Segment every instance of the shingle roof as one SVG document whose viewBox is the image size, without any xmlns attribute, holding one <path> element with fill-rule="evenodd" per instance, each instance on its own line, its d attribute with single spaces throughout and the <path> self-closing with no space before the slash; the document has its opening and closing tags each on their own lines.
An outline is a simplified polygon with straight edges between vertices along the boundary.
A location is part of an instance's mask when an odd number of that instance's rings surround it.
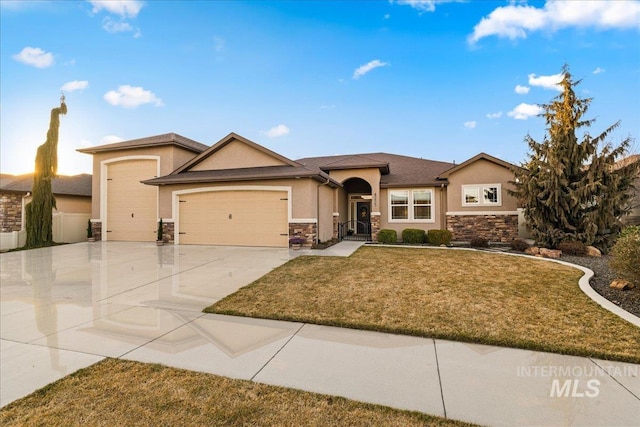
<svg viewBox="0 0 640 427">
<path fill-rule="evenodd" d="M 198 154 L 207 149 L 208 146 L 174 133 L 165 134 L 114 143 L 98 146 L 79 149 L 77 151 L 84 153 L 95 154 L 95 153 L 137 148 L 154 147 L 166 145 L 173 145 L 181 147 Z"/>
<path fill-rule="evenodd" d="M 367 168 L 380 168 L 382 175 L 380 184 L 382 188 L 409 186 L 422 186 L 441 185 L 447 181 L 438 179 L 439 175 L 446 170 L 451 168 L 455 165 L 451 163 L 385 153 L 365 153 L 359 154 L 303 158 L 296 161 L 310 168 L 314 168 L 328 172 L 332 170 Z"/>
<path fill-rule="evenodd" d="M 92 175 L 88 174 L 82 174 L 71 176 L 58 176 L 52 182 L 52 191 L 54 195 L 70 195 L 91 197 L 92 193 Z M 33 179 L 33 174 L 18 175 L 18 176 L 4 174 L 0 176 L 0 191 L 6 192 L 25 193 L 32 191 Z"/>
<path fill-rule="evenodd" d="M 143 181 L 143 183 L 151 185 L 160 185 L 184 183 L 230 182 L 235 181 L 263 180 L 268 179 L 297 178 L 312 178 L 320 182 L 329 182 L 331 186 L 341 186 L 338 182 L 332 179 L 324 172 L 317 170 L 313 170 L 303 167 L 298 167 L 287 165 L 275 166 L 231 169 L 215 170 L 189 171 L 183 172 L 173 175 L 168 175 Z"/>
</svg>

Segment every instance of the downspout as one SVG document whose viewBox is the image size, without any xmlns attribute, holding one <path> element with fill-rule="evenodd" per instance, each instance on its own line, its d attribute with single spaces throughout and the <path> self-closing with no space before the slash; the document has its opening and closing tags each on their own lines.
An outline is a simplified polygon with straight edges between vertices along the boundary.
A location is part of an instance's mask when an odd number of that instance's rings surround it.
<svg viewBox="0 0 640 427">
<path fill-rule="evenodd" d="M 319 243 L 320 227 L 320 199 L 319 190 L 321 186 L 329 185 L 330 181 L 330 177 L 327 177 L 327 181 L 323 183 L 317 184 L 317 200 L 316 204 L 317 214 L 316 219 L 317 217 L 316 228 L 316 234 L 315 243 L 317 244 Z"/>
</svg>

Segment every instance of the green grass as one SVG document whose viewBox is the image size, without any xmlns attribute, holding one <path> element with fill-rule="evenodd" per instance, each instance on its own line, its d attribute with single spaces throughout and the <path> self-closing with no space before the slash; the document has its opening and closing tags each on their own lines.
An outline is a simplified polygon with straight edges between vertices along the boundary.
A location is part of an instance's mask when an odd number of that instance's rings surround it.
<svg viewBox="0 0 640 427">
<path fill-rule="evenodd" d="M 285 320 L 438 338 L 640 363 L 640 329 L 600 307 L 579 290 L 578 279 L 584 274 L 579 270 L 555 263 L 524 257 L 518 257 L 474 251 L 405 248 L 363 247 L 348 258 L 328 257 L 298 257 L 208 308 L 205 312 Z"/>
</svg>

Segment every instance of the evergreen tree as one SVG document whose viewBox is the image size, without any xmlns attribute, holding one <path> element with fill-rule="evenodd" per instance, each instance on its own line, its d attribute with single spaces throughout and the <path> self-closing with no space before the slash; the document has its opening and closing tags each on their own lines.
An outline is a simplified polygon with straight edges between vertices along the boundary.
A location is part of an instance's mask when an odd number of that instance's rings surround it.
<svg viewBox="0 0 640 427">
<path fill-rule="evenodd" d="M 564 241 L 579 241 L 587 245 L 594 245 L 606 252 L 612 244 L 621 228 L 620 219 L 628 210 L 634 176 L 638 173 L 640 161 L 620 166 L 615 163 L 626 154 L 632 140 L 628 137 L 616 147 L 606 141 L 611 132 L 619 126 L 618 121 L 594 138 L 586 131 L 580 141 L 576 135 L 577 129 L 590 127 L 596 120 L 584 118 L 592 98 L 578 98 L 573 89 L 581 81 L 573 81 L 569 69 L 565 65 L 561 82 L 562 92 L 549 103 L 543 106 L 547 132 L 542 142 L 538 142 L 528 135 L 525 139 L 531 151 L 523 169 L 516 171 L 515 191 L 509 192 L 520 199 L 531 232 L 536 241 L 543 246 L 554 248 Z"/>
<path fill-rule="evenodd" d="M 60 122 L 59 116 L 66 114 L 67 108 L 62 95 L 60 107 L 51 109 L 50 125 L 45 143 L 38 147 L 36 157 L 31 201 L 26 207 L 26 227 L 27 235 L 26 248 L 48 246 L 53 243 L 52 228 L 52 216 L 53 210 L 56 206 L 56 201 L 52 192 L 52 180 L 56 177 L 57 169 L 57 156 L 58 134 Z"/>
</svg>

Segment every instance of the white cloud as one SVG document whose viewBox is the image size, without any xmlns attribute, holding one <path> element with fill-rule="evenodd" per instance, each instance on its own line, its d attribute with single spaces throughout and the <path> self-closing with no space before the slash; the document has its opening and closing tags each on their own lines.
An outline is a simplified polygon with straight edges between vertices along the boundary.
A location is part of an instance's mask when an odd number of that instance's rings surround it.
<svg viewBox="0 0 640 427">
<path fill-rule="evenodd" d="M 24 47 L 20 53 L 13 55 L 13 58 L 18 61 L 28 65 L 34 66 L 38 68 L 45 68 L 50 66 L 54 64 L 54 58 L 52 53 L 45 51 L 39 48 L 29 47 Z"/>
<path fill-rule="evenodd" d="M 265 131 L 261 132 L 264 134 L 268 137 L 271 138 L 275 138 L 283 136 L 289 134 L 290 130 L 286 125 L 282 124 L 272 127 L 272 128 L 265 132 Z"/>
<path fill-rule="evenodd" d="M 518 120 L 526 120 L 530 117 L 536 116 L 542 113 L 544 110 L 542 107 L 536 104 L 530 104 L 522 103 L 517 106 L 511 111 L 507 113 L 508 116 Z"/>
<path fill-rule="evenodd" d="M 115 135 L 108 135 L 104 137 L 100 140 L 100 145 L 107 144 L 115 143 L 125 141 L 125 139 Z"/>
<path fill-rule="evenodd" d="M 353 79 L 358 79 L 372 70 L 379 67 L 387 66 L 390 65 L 386 62 L 383 62 L 377 59 L 375 59 L 359 67 L 354 71 L 353 75 Z"/>
<path fill-rule="evenodd" d="M 396 3 L 399 5 L 408 5 L 417 10 L 421 13 L 428 12 L 434 12 L 437 4 L 447 3 L 454 2 L 461 2 L 465 0 L 394 0 L 389 0 L 390 3 Z"/>
<path fill-rule="evenodd" d="M 606 70 L 602 68 L 598 67 L 593 71 L 593 74 L 597 74 L 604 73 Z"/>
<path fill-rule="evenodd" d="M 537 78 L 535 74 L 528 74 L 528 83 L 532 86 L 542 87 L 545 89 L 550 89 L 560 91 L 562 91 L 562 88 L 560 84 L 564 77 L 564 73 L 553 74 L 555 75 L 543 76 L 538 76 Z"/>
<path fill-rule="evenodd" d="M 89 86 L 88 81 L 81 81 L 76 80 L 65 83 L 61 88 L 61 91 L 69 93 L 78 90 L 82 90 L 88 87 Z"/>
<path fill-rule="evenodd" d="M 528 94 L 530 90 L 530 88 L 526 86 L 516 85 L 515 90 L 514 88 L 515 93 L 520 94 Z"/>
<path fill-rule="evenodd" d="M 502 111 L 498 112 L 492 113 L 489 113 L 485 116 L 490 119 L 496 119 L 501 117 L 502 115 Z"/>
<path fill-rule="evenodd" d="M 469 43 L 473 44 L 482 38 L 494 35 L 499 37 L 512 39 L 526 38 L 529 33 L 542 30 L 553 31 L 568 27 L 593 27 L 598 29 L 623 28 L 640 28 L 640 1 L 636 0 L 616 1 L 600 1 L 582 0 L 564 1 L 548 0 L 542 8 L 526 5 L 511 4 L 506 6 L 498 7 L 480 21 L 474 28 L 473 32 L 468 38 Z"/>
<path fill-rule="evenodd" d="M 128 85 L 121 85 L 117 91 L 111 90 L 104 95 L 104 99 L 110 104 L 116 106 L 121 106 L 125 108 L 135 108 L 141 105 L 152 103 L 157 107 L 164 105 L 161 99 L 157 97 L 154 93 L 141 87 L 135 87 Z"/>
<path fill-rule="evenodd" d="M 103 10 L 109 13 L 118 15 L 124 18 L 135 18 L 139 13 L 143 6 L 143 2 L 138 0 L 89 0 L 93 7 L 92 12 L 97 13 Z"/>
<path fill-rule="evenodd" d="M 122 21 L 115 21 L 109 17 L 105 17 L 103 20 L 103 29 L 110 33 L 129 32 L 134 31 L 133 27 L 128 22 Z"/>
<path fill-rule="evenodd" d="M 468 121 L 464 123 L 464 127 L 469 128 L 467 129 L 472 129 L 476 127 L 477 126 L 477 122 L 475 121 Z"/>
</svg>

